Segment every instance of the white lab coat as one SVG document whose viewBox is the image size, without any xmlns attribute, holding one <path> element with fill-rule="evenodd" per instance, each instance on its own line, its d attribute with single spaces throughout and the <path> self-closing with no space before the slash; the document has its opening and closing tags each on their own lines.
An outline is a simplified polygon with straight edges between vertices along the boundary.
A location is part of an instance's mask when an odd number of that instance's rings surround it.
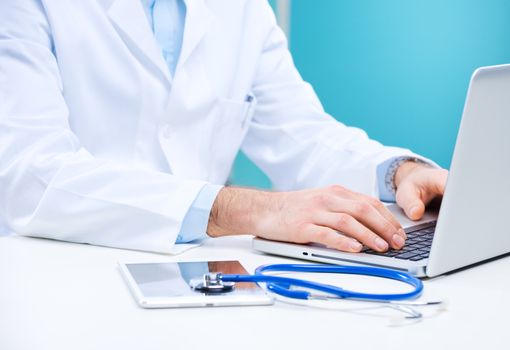
<svg viewBox="0 0 510 350">
<path fill-rule="evenodd" d="M 411 154 L 408 150 L 385 147 L 370 139 L 361 130 L 344 126 L 325 113 L 311 86 L 302 80 L 294 66 L 283 35 L 267 2 L 262 0 L 186 0 L 187 12 L 182 51 L 174 77 L 170 76 L 139 0 L 24 0 L 1 0 L 0 5 L 0 213 L 3 223 L 19 234 L 109 246 L 171 253 L 184 217 L 199 192 L 206 183 L 225 184 L 235 156 L 240 147 L 270 178 L 276 190 L 288 190 L 315 187 L 336 183 L 364 193 L 377 195 L 376 166 L 390 157 Z"/>
</svg>

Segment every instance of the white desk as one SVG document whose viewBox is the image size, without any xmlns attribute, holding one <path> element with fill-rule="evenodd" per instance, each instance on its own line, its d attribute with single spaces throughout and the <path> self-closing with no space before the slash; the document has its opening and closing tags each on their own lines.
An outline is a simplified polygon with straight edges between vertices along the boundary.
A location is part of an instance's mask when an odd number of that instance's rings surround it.
<svg viewBox="0 0 510 350">
<path fill-rule="evenodd" d="M 346 310 L 329 310 L 278 303 L 274 306 L 248 307 L 144 310 L 136 305 L 117 269 L 117 261 L 168 261 L 191 260 L 239 260 L 251 271 L 260 264 L 284 262 L 291 260 L 254 253 L 251 249 L 249 237 L 209 240 L 205 245 L 177 256 L 170 256 L 12 236 L 0 238 L 0 350 L 119 349 L 220 349 L 241 348 L 288 349 L 369 349 L 383 348 L 394 349 L 494 349 L 509 348 L 508 338 L 509 326 L 507 315 L 510 311 L 510 258 L 501 259 L 447 276 L 425 281 L 426 296 L 436 295 L 449 298 L 448 311 L 436 313 L 419 323 L 396 327 L 391 325 L 386 315 L 397 314 L 390 310 L 359 310 L 360 305 Z"/>
</svg>

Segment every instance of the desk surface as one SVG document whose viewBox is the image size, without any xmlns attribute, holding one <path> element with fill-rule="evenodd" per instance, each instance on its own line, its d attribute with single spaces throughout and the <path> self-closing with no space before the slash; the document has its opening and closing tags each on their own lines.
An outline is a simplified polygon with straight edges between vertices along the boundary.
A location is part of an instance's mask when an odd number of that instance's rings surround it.
<svg viewBox="0 0 510 350">
<path fill-rule="evenodd" d="M 135 262 L 201 260 L 239 260 L 250 272 L 260 264 L 290 262 L 294 260 L 260 254 L 251 251 L 250 237 L 234 237 L 209 240 L 202 246 L 176 256 L 138 252 L 14 236 L 0 238 L 0 349 L 10 350 L 79 349 L 227 349 L 231 347 L 281 349 L 371 349 L 375 347 L 393 349 L 445 349 L 452 346 L 456 349 L 471 349 L 476 348 L 495 349 L 507 347 L 508 320 L 506 316 L 510 309 L 510 257 L 503 258 L 449 275 L 425 281 L 425 298 L 442 297 L 449 301 L 447 311 L 426 310 L 427 317 L 419 323 L 391 323 L 390 316 L 401 315 L 393 310 L 351 302 L 343 304 L 336 309 L 316 307 L 312 308 L 278 302 L 274 306 L 145 310 L 136 305 L 117 268 L 118 260 Z M 379 288 L 371 278 L 370 282 L 359 280 L 342 280 L 348 284 L 357 283 L 364 288 Z"/>
</svg>

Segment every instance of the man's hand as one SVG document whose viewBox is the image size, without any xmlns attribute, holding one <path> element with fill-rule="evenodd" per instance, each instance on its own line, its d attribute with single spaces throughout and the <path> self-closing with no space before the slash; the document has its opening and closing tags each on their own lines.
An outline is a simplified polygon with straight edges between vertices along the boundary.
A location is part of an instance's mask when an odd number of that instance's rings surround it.
<svg viewBox="0 0 510 350">
<path fill-rule="evenodd" d="M 405 243 L 406 235 L 399 223 L 380 201 L 372 197 L 353 192 L 340 186 L 330 186 L 325 188 L 290 192 L 268 192 L 237 188 L 223 188 L 218 195 L 212 209 L 207 232 L 211 237 L 248 233 L 267 239 L 300 243 L 320 243 L 339 250 L 351 252 L 360 252 L 363 244 L 377 251 L 385 251 L 390 247 L 399 250 Z M 443 194 L 448 172 L 443 169 L 436 169 L 426 165 L 413 162 L 406 162 L 399 167 L 395 176 L 397 202 L 411 219 L 416 220 L 423 216 L 426 205 L 433 199 Z"/>
<path fill-rule="evenodd" d="M 236 188 L 225 188 L 220 191 L 212 208 L 208 229 L 208 234 L 213 237 L 245 233 L 250 233 L 267 239 L 300 243 L 316 242 L 340 250 L 351 252 L 360 252 L 363 244 L 377 251 L 385 251 L 390 247 L 398 250 L 404 245 L 406 236 L 400 224 L 378 199 L 350 191 L 340 186 L 331 186 L 326 188 L 289 192 L 267 192 Z"/>
<path fill-rule="evenodd" d="M 399 167 L 395 175 L 396 195 L 397 204 L 403 209 L 408 217 L 413 220 L 419 220 L 424 214 L 426 205 L 435 198 L 443 195 L 448 174 L 448 171 L 444 169 L 436 169 L 424 164 L 412 162 L 406 162 Z"/>
</svg>

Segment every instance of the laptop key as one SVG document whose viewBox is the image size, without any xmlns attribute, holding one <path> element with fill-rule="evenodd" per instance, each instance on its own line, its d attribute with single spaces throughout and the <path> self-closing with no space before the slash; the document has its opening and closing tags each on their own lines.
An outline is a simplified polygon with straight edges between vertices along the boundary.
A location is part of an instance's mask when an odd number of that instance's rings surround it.
<svg viewBox="0 0 510 350">
<path fill-rule="evenodd" d="M 417 250 L 417 248 L 415 247 L 409 246 L 405 246 L 399 250 L 402 252 L 408 252 Z"/>
<path fill-rule="evenodd" d="M 416 238 L 420 236 L 420 233 L 417 231 L 408 233 L 407 234 L 408 239 L 411 239 Z"/>
<path fill-rule="evenodd" d="M 383 255 L 390 257 L 393 257 L 401 253 L 401 252 L 396 250 L 392 250 L 387 252 Z"/>
<path fill-rule="evenodd" d="M 417 261 L 425 259 L 426 257 L 421 256 L 423 255 L 417 255 L 415 256 L 410 258 L 409 260 L 413 261 Z"/>
<path fill-rule="evenodd" d="M 405 252 L 405 253 L 395 256 L 395 258 L 402 259 L 409 259 L 415 256 L 420 255 L 415 252 Z"/>
<path fill-rule="evenodd" d="M 375 251 L 371 249 L 368 249 L 364 251 L 361 251 L 366 254 L 377 255 L 383 255 L 387 253 L 385 252 L 381 252 Z"/>
<path fill-rule="evenodd" d="M 396 250 L 392 250 L 385 252 L 379 252 L 369 249 L 366 250 L 362 252 L 372 255 L 385 256 L 389 257 L 393 257 L 401 253 L 401 251 Z"/>
</svg>

